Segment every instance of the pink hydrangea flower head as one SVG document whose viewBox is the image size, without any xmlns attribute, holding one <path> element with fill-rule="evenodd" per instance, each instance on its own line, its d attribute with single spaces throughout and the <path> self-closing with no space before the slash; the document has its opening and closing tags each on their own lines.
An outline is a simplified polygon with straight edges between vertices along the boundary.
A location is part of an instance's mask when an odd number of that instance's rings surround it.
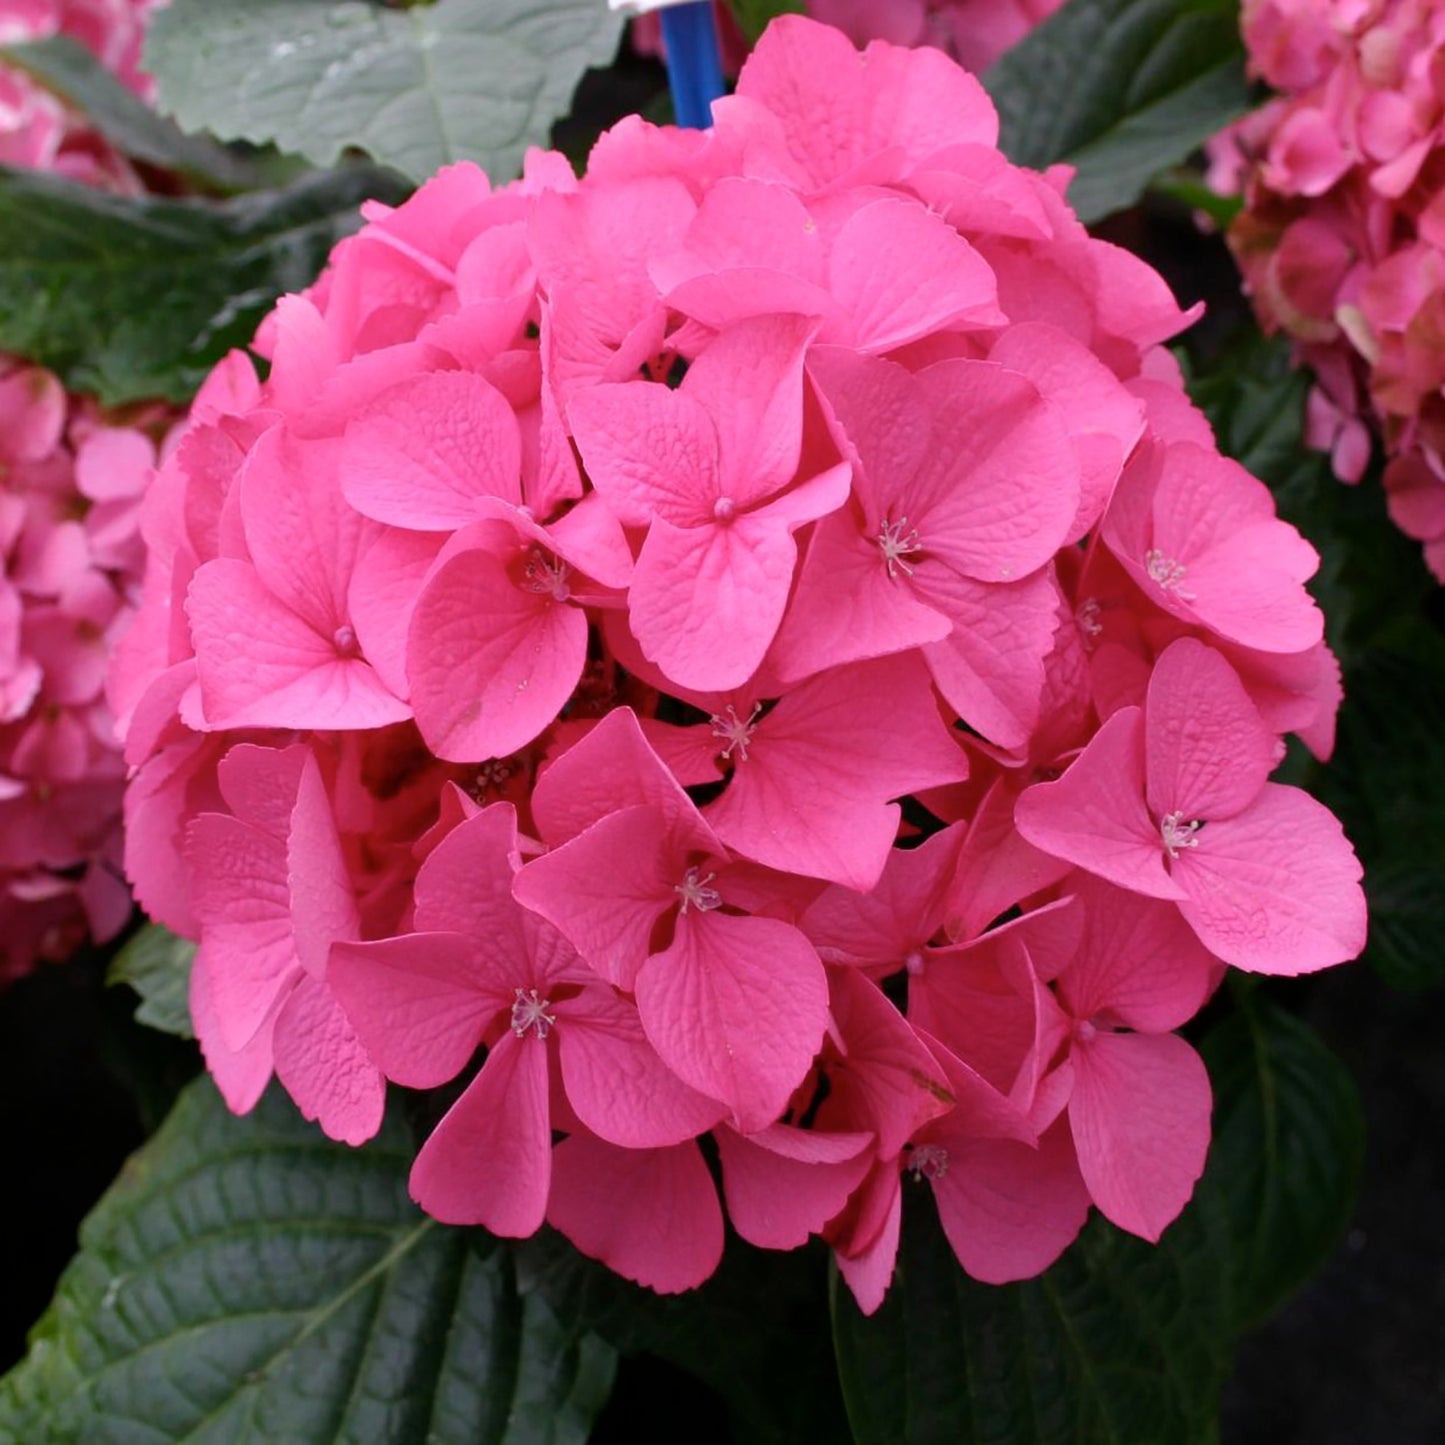
<svg viewBox="0 0 1445 1445">
<path fill-rule="evenodd" d="M 1445 35 L 1438 7 L 1425 0 L 1247 0 L 1240 15 L 1251 68 L 1279 94 L 1216 141 L 1210 183 L 1245 200 L 1228 236 L 1263 325 L 1292 339 L 1296 357 L 1316 375 L 1306 435 L 1311 444 L 1329 452 L 1340 480 L 1357 482 L 1366 469 L 1373 437 L 1388 459 L 1385 478 L 1396 523 L 1426 545 L 1427 562 L 1440 577 L 1438 506 L 1425 498 L 1427 480 L 1445 478 L 1445 386 L 1440 319 L 1445 303 L 1445 194 L 1441 186 L 1445 135 L 1438 85 Z"/>
<path fill-rule="evenodd" d="M 412 1194 L 434 1217 L 521 1238 L 549 1223 L 610 1269 L 662 1293 L 695 1287 L 718 1266 L 726 1224 L 763 1249 L 825 1239 L 862 1307 L 876 1310 L 893 1275 L 905 1189 L 930 1188 L 961 1266 L 982 1280 L 1021 1279 L 1048 1267 L 1094 1207 L 1153 1240 L 1188 1199 L 1207 1140 L 1208 1088 L 1197 1058 L 1174 1034 L 1229 966 L 1289 974 L 1343 960 L 1363 941 L 1357 866 L 1333 819 L 1307 797 L 1267 781 L 1289 729 L 1326 751 L 1339 682 L 1304 584 L 1317 560 L 1253 479 L 1222 458 L 1161 345 L 1191 320 L 1144 263 L 1086 234 L 1051 181 L 1008 164 L 983 89 L 939 49 L 910 50 L 789 16 L 768 30 L 703 135 L 627 120 L 597 142 L 586 175 L 536 153 L 519 183 L 496 187 L 474 166 L 447 167 L 398 208 L 373 206 L 313 288 L 278 305 L 253 347 L 218 369 L 139 509 L 149 555 L 137 620 L 111 675 L 130 768 L 127 863 L 145 907 L 201 943 L 191 1001 L 209 1065 L 232 1108 L 248 1109 L 273 1073 L 324 1130 L 353 1142 L 377 1127 L 386 1083 L 451 1095 L 412 1165 Z M 90 533 L 61 507 L 16 547 L 6 581 L 51 609 L 28 631 L 0 593 L 0 649 L 17 711 L 46 675 L 66 699 L 94 687 L 95 650 L 64 651 L 62 616 L 106 627 L 103 596 L 65 582 Z M 111 521 L 135 513 L 131 442 L 96 429 L 81 478 L 98 547 L 123 555 Z M 18 738 L 0 809 L 22 793 L 26 768 L 72 778 L 77 737 L 47 717 Z M 26 468 L 55 445 L 57 398 L 19 383 L 0 394 Z M 910 23 L 938 27 L 946 7 L 918 5 Z"/>
</svg>

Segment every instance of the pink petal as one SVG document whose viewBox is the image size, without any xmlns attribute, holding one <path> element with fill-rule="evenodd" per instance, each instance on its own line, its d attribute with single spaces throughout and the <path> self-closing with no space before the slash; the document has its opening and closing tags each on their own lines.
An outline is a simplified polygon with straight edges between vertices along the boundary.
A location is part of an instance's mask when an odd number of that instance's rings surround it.
<svg viewBox="0 0 1445 1445">
<path fill-rule="evenodd" d="M 1025 840 L 1047 853 L 1070 862 L 1134 892 L 1161 898 L 1180 898 L 1183 890 L 1164 867 L 1165 852 L 1159 828 L 1150 818 L 1144 803 L 1144 728 L 1142 711 L 1125 707 L 1112 715 L 1058 781 L 1037 784 L 1020 795 L 1015 810 L 1015 823 Z"/>
<path fill-rule="evenodd" d="M 388 691 L 374 670 L 360 657 L 347 654 L 338 637 L 324 636 L 267 590 L 256 570 L 245 562 L 224 559 L 206 563 L 194 576 L 186 604 L 197 652 L 197 671 L 208 725 L 215 728 L 262 727 L 360 730 L 399 721 L 411 715 L 407 705 Z"/>
<path fill-rule="evenodd" d="M 1366 916 L 1360 865 L 1336 818 L 1324 806 L 1296 788 L 1266 783 L 1256 802 L 1235 817 L 1209 824 L 1198 834 L 1199 846 L 1183 850 L 1173 866 L 1174 880 L 1187 895 L 1179 908 L 1206 947 L 1226 962 L 1255 972 L 1290 975 L 1312 971 L 1357 957 L 1366 940 Z"/>
<path fill-rule="evenodd" d="M 587 620 L 582 609 L 522 585 L 521 560 L 483 545 L 462 547 L 438 563 L 416 604 L 408 634 L 407 669 L 418 726 L 432 751 L 452 762 L 504 757 L 533 740 L 556 718 L 576 686 L 586 660 Z"/>
<path fill-rule="evenodd" d="M 966 757 L 944 725 L 919 659 L 906 655 L 833 670 L 790 692 L 760 724 L 747 761 L 739 761 L 728 787 L 704 814 L 718 835 L 734 850 L 769 866 L 866 890 L 876 884 L 896 835 L 899 812 L 888 800 L 963 779 L 967 773 Z"/>
<path fill-rule="evenodd" d="M 1164 1033 L 1180 1027 L 1195 1015 L 1210 994 L 1218 969 L 1217 962 L 1197 939 L 1174 905 L 1125 893 L 1101 881 L 1077 875 L 1066 886 L 1084 908 L 1085 932 L 1071 960 L 1056 976 L 1061 996 L 1073 1016 L 1084 1021 L 1106 1013 L 1107 1020 L 1144 1033 Z"/>
<path fill-rule="evenodd" d="M 1073 1051 L 1075 1085 L 1069 1104 L 1069 1122 L 1078 1153 L 1079 1167 L 1093 1201 L 1114 1224 L 1153 1242 L 1187 1203 L 1202 1172 L 1209 1143 L 1212 1097 L 1207 1073 L 1196 1051 L 1174 1035 L 1100 1034 L 1088 1043 L 1077 1042 Z"/>
<path fill-rule="evenodd" d="M 479 374 L 450 371 L 422 374 L 389 389 L 348 422 L 338 468 L 346 499 L 365 516 L 411 530 L 451 531 L 474 520 L 479 496 L 521 503 L 521 444 L 517 421 L 505 398 Z"/>
<path fill-rule="evenodd" d="M 285 1001 L 277 1018 L 274 1037 L 275 1070 L 305 1118 L 317 1120 L 328 1136 L 357 1147 L 373 1136 L 381 1125 L 384 1106 L 384 1082 L 330 991 L 317 980 L 304 976 Z"/>
<path fill-rule="evenodd" d="M 602 819 L 568 843 L 528 863 L 517 876 L 512 890 L 521 904 L 549 921 L 566 936 L 584 960 L 603 977 L 630 990 L 652 949 L 652 935 L 659 920 L 682 901 L 677 890 L 687 869 L 686 859 L 657 808 L 633 805 Z"/>
<path fill-rule="evenodd" d="M 445 1224 L 476 1224 L 504 1237 L 528 1237 L 540 1227 L 547 1209 L 552 1154 L 546 1043 L 532 1035 L 519 1039 L 508 1030 L 493 1047 L 482 1070 L 433 1131 L 415 1159 L 410 1178 L 410 1193 L 423 1210 Z"/>
<path fill-rule="evenodd" d="M 556 1006 L 558 1044 L 562 1076 L 569 1104 L 588 1128 L 605 1140 L 628 1149 L 645 1149 L 679 1144 L 708 1130 L 722 1117 L 724 1107 L 689 1088 L 667 1069 L 646 1037 L 635 1007 L 604 987 L 590 987 Z"/>
<path fill-rule="evenodd" d="M 513 1001 L 510 992 L 497 988 L 476 966 L 478 945 L 460 934 L 419 933 L 369 942 L 336 944 L 331 954 L 326 981 L 373 1061 L 386 1077 L 409 1088 L 435 1088 L 459 1074 L 476 1051 L 488 1022 Z"/>
<path fill-rule="evenodd" d="M 953 227 L 912 199 L 888 198 L 865 205 L 843 224 L 834 242 L 829 260 L 830 289 L 848 317 L 845 328 L 825 328 L 826 340 L 843 340 L 863 351 L 884 352 L 945 328 L 998 326 L 1007 320 L 998 308 L 996 282 L 988 265 Z M 835 329 L 846 330 L 846 336 L 831 335 Z"/>
<path fill-rule="evenodd" d="M 665 1295 L 697 1287 L 714 1272 L 722 1256 L 724 1234 L 722 1213 L 712 1179 L 696 1145 L 689 1142 L 664 1149 L 621 1150 L 584 1134 L 575 1134 L 556 1147 L 551 1194 L 546 1219 L 588 1257 L 600 1260 L 616 1273 Z"/>
<path fill-rule="evenodd" d="M 1045 677 L 1044 661 L 1052 647 L 1058 623 L 1058 589 L 1051 573 L 1045 570 L 1014 584 L 980 583 L 942 565 L 924 562 L 912 580 L 915 593 L 950 621 L 952 628 L 947 637 L 924 646 L 922 651 L 941 694 L 967 724 L 1003 748 L 1022 748 L 1037 724 Z"/>
<path fill-rule="evenodd" d="M 839 1212 L 872 1164 L 869 1134 L 819 1134 L 778 1125 L 757 1135 L 745 1136 L 723 1126 L 715 1134 L 723 1169 L 724 1190 L 729 1217 L 740 1236 L 760 1248 L 788 1250 L 801 1246 Z"/>
<path fill-rule="evenodd" d="M 296 956 L 305 970 L 315 979 L 324 978 L 330 946 L 335 940 L 356 938 L 360 932 L 360 917 L 329 797 L 314 756 L 308 756 L 301 777 L 286 842 L 286 864 Z"/>
<path fill-rule="evenodd" d="M 827 981 L 815 951 L 798 930 L 776 920 L 708 912 L 679 915 L 673 945 L 650 959 L 637 977 L 637 1003 L 649 1040 L 674 1073 L 693 1088 L 728 1105 L 742 1130 L 751 1133 L 776 1121 L 809 1068 L 821 1042 L 827 1018 Z"/>
<path fill-rule="evenodd" d="M 1148 687 L 1145 722 L 1149 809 L 1159 817 L 1181 811 L 1187 819 L 1219 819 L 1238 813 L 1256 797 L 1276 762 L 1274 733 L 1265 725 L 1232 667 L 1219 653 L 1190 637 L 1173 642 L 1157 660 Z"/>
<path fill-rule="evenodd" d="M 629 596 L 631 627 L 645 655 L 680 687 L 703 691 L 722 691 L 743 684 L 757 670 L 781 622 L 798 553 L 788 526 L 743 514 L 726 526 L 710 525 L 681 529 L 660 518 L 654 521 L 638 559 Z"/>
<path fill-rule="evenodd" d="M 532 814 L 543 839 L 555 848 L 606 816 L 629 805 L 646 804 L 660 810 L 671 828 L 692 848 L 715 852 L 721 849 L 694 806 L 648 740 L 635 713 L 629 708 L 614 708 L 585 737 L 541 771 L 532 798 Z"/>
<path fill-rule="evenodd" d="M 1037 1148 L 1004 1139 L 960 1139 L 949 1144 L 946 1168 L 930 1180 L 944 1231 L 961 1265 L 972 1278 L 994 1285 L 1035 1277 L 1049 1267 L 1075 1239 L 1086 1219 L 1090 1203 L 1067 1129 L 1060 1123 L 1043 1135 Z"/>
</svg>

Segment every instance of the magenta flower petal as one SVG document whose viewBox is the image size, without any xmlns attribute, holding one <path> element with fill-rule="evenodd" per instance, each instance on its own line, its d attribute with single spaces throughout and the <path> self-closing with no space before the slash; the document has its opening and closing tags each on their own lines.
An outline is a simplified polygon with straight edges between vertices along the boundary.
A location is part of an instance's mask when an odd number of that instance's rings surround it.
<svg viewBox="0 0 1445 1445">
<path fill-rule="evenodd" d="M 481 1071 L 433 1131 L 416 1157 L 410 1176 L 410 1194 L 425 1211 L 445 1223 L 479 1225 L 503 1237 L 528 1237 L 540 1227 L 546 1212 L 550 1184 L 552 1144 L 548 1096 L 547 1048 L 544 1040 L 532 1034 L 519 1038 L 508 1030 L 492 1049 Z"/>
<path fill-rule="evenodd" d="M 754 1132 L 776 1122 L 813 1060 L 827 1022 L 827 982 L 816 952 L 797 929 L 773 919 L 733 916 L 714 911 L 680 914 L 672 946 L 650 958 L 636 979 L 637 1003 L 649 1041 L 677 1076 L 696 1090 L 726 1104 L 743 1132 Z"/>
<path fill-rule="evenodd" d="M 303 976 L 288 996 L 277 1017 L 274 1036 L 274 1059 L 277 1076 L 295 1101 L 304 1117 L 317 1120 L 326 1135 L 357 1147 L 373 1136 L 381 1125 L 384 1106 L 384 1081 L 331 992 L 315 979 Z"/>
<path fill-rule="evenodd" d="M 555 565 L 539 552 L 525 553 L 508 540 L 515 535 L 504 524 L 479 523 L 474 545 L 461 545 L 439 559 L 418 599 L 408 633 L 407 672 L 418 725 L 436 755 L 459 762 L 504 757 L 534 739 L 553 720 L 577 684 L 586 658 L 587 624 L 584 612 L 567 600 L 566 585 Z"/>
<path fill-rule="evenodd" d="M 1207 1073 L 1196 1051 L 1172 1034 L 1157 1035 L 1100 1033 L 1087 1042 L 1076 1040 L 1073 1050 L 1074 1085 L 1069 1104 L 1069 1121 L 1078 1154 L 1079 1168 L 1093 1200 L 1113 1224 L 1155 1242 L 1189 1199 L 1202 1172 L 1208 1145 L 1212 1097 Z"/>
<path fill-rule="evenodd" d="M 628 1149 L 648 1149 L 679 1144 L 709 1130 L 725 1113 L 723 1105 L 689 1088 L 666 1067 L 646 1037 L 635 1007 L 604 987 L 589 987 L 573 998 L 557 1003 L 557 1035 L 562 1077 L 569 1103 L 585 1125 L 602 1139 Z"/>
<path fill-rule="evenodd" d="M 1124 708 L 1109 718 L 1084 750 L 1057 781 L 1034 785 L 1019 797 L 1015 811 L 1016 825 L 1025 840 L 1047 853 L 1070 862 L 1130 890 L 1151 897 L 1179 899 L 1184 890 L 1165 868 L 1165 849 L 1159 826 L 1151 819 L 1145 806 L 1144 720 L 1140 708 Z"/>
<path fill-rule="evenodd" d="M 520 505 L 522 452 L 517 420 L 507 400 L 482 377 L 470 372 L 447 371 L 422 374 L 390 388 L 348 421 L 338 466 L 344 497 L 364 515 L 395 526 L 420 531 L 451 531 L 477 518 L 477 498 L 497 498 Z"/>
<path fill-rule="evenodd" d="M 714 1272 L 722 1256 L 724 1235 L 723 1216 L 712 1179 L 696 1143 L 683 1143 L 664 1149 L 619 1149 L 585 1134 L 573 1134 L 555 1150 L 552 1196 L 547 1207 L 547 1220 L 587 1256 L 599 1260 L 620 1275 L 665 1295 L 697 1287 Z M 628 1208 L 617 1209 L 617 1200 L 626 1199 Z"/>
<path fill-rule="evenodd" d="M 1361 867 L 1336 818 L 1322 805 L 1298 789 L 1267 783 L 1252 806 L 1231 818 L 1209 823 L 1199 836 L 1199 846 L 1180 853 L 1172 871 L 1185 896 L 1179 908 L 1206 947 L 1229 964 L 1256 972 L 1291 975 L 1315 970 L 1356 957 L 1365 946 L 1366 906 L 1360 885 Z"/>
<path fill-rule="evenodd" d="M 868 1171 L 872 1160 L 869 1134 L 832 1134 L 777 1125 L 749 1137 L 723 1126 L 715 1134 L 723 1169 L 724 1191 L 729 1217 L 740 1236 L 758 1247 L 786 1250 L 800 1247 L 838 1213 Z"/>
<path fill-rule="evenodd" d="M 335 944 L 326 980 L 376 1065 L 386 1077 L 409 1088 L 434 1088 L 457 1076 L 476 1052 L 488 1021 L 513 1003 L 512 990 L 489 979 L 477 965 L 478 945 L 460 934 L 420 933 L 368 942 Z"/>
</svg>

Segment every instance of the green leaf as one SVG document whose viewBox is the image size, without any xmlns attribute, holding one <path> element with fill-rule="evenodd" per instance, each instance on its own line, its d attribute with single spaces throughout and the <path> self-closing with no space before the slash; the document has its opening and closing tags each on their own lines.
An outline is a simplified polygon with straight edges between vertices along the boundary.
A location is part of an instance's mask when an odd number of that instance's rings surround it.
<svg viewBox="0 0 1445 1445">
<path fill-rule="evenodd" d="M 1370 871 L 1365 879 L 1371 917 L 1368 958 L 1382 978 L 1395 989 L 1424 990 L 1445 985 L 1445 864 L 1437 862 L 1421 865 L 1397 864 Z"/>
<path fill-rule="evenodd" d="M 1217 1223 L 1207 1211 L 1190 1210 L 1153 1246 L 1121 1233 L 1097 1217 L 1059 1263 L 1038 1279 L 1004 1287 L 979 1284 L 963 1274 L 942 1233 L 931 1197 L 908 1185 L 899 1272 L 881 1310 L 865 1319 L 840 1281 L 834 1282 L 833 1335 L 854 1439 L 864 1445 L 1048 1445 L 1105 1441 L 1129 1445 L 1208 1439 L 1232 1354 L 1227 1277 L 1220 1268 Z"/>
<path fill-rule="evenodd" d="M 498 181 L 519 173 L 526 147 L 546 143 L 552 122 L 566 110 L 585 68 L 610 63 L 616 52 L 623 20 L 599 0 L 439 0 L 438 4 L 399 9 L 367 0 L 176 0 L 151 23 L 144 59 L 157 78 L 160 105 L 188 129 L 207 129 L 222 138 L 269 142 L 327 167 L 353 147 L 419 181 L 449 161 L 479 161 Z"/>
<path fill-rule="evenodd" d="M 85 46 L 62 34 L 44 40 L 0 47 L 0 58 L 20 68 L 81 113 L 125 156 L 179 174 L 214 190 L 229 191 L 248 189 L 259 183 L 255 168 L 206 136 L 189 136 L 161 116 L 115 78 Z"/>
<path fill-rule="evenodd" d="M 806 0 L 728 0 L 728 7 L 737 21 L 739 27 L 750 44 L 755 43 L 771 20 L 782 14 L 807 14 Z"/>
<path fill-rule="evenodd" d="M 753 1445 L 842 1445 L 849 1437 L 825 1322 L 827 1302 L 827 1252 L 820 1244 L 786 1254 L 759 1250 L 730 1235 L 718 1273 L 697 1290 L 662 1298 L 625 1280 L 579 1254 L 556 1233 L 545 1231 L 519 1248 L 519 1278 L 524 1290 L 545 1296 L 559 1316 L 596 1333 L 621 1352 L 652 1354 L 698 1377 L 728 1402 L 736 1418 L 735 1438 Z"/>
<path fill-rule="evenodd" d="M 1347 1069 L 1307 1025 L 1261 998 L 1256 990 L 1239 990 L 1242 1007 L 1207 1036 L 1202 1047 L 1215 1092 L 1214 1140 L 1202 1191 L 1221 1201 L 1228 1223 L 1235 1317 L 1241 1328 L 1260 1322 L 1324 1262 L 1345 1230 L 1352 1212 L 1364 1148 L 1364 1122 L 1358 1091 Z"/>
<path fill-rule="evenodd" d="M 520 1294 L 509 1249 L 423 1217 L 405 1195 L 411 1141 L 395 1121 L 360 1151 L 329 1142 L 274 1089 L 246 1120 L 231 1117 L 207 1079 L 189 1086 L 165 1126 L 132 1160 L 81 1229 L 81 1252 L 65 1272 L 51 1308 L 32 1333 L 29 1357 L 0 1383 L 0 1441 L 29 1445 L 82 1441 L 220 1441 L 351 1442 L 369 1445 L 564 1445 L 584 1440 L 611 1387 L 615 1359 L 606 1345 L 566 1324 L 541 1297 Z"/>
<path fill-rule="evenodd" d="M 121 948 L 112 961 L 106 975 L 107 985 L 128 984 L 142 999 L 134 1014 L 138 1021 L 153 1028 L 185 1038 L 194 1038 L 188 1003 L 190 972 L 196 949 L 194 943 L 176 936 L 160 924 L 147 923 Z"/>
<path fill-rule="evenodd" d="M 392 177 L 366 167 L 307 177 L 282 191 L 254 193 L 221 203 L 113 196 L 40 173 L 0 167 L 0 349 L 22 354 L 57 371 L 70 390 L 96 393 L 107 406 L 150 397 L 187 401 L 213 364 L 231 347 L 245 344 L 277 296 L 314 281 L 335 242 L 359 226 L 358 204 L 373 194 L 396 200 L 401 193 Z"/>
<path fill-rule="evenodd" d="M 1079 168 L 1068 195 L 1083 221 L 1093 221 L 1135 202 L 1153 178 L 1173 166 L 1250 105 L 1235 0 L 1072 0 L 1003 56 L 982 77 L 1000 112 L 1002 149 L 1014 162 L 1039 168 L 1062 161 Z"/>
</svg>

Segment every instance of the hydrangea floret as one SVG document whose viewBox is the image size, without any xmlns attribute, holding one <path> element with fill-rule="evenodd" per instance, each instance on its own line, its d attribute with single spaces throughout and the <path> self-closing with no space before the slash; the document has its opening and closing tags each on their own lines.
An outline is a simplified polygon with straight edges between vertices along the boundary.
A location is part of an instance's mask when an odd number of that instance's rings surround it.
<svg viewBox="0 0 1445 1445">
<path fill-rule="evenodd" d="M 90 122 L 19 69 L 0 60 L 0 163 L 49 171 L 111 191 L 138 195 L 145 187 L 132 165 Z M 146 23 L 167 0 L 23 0 L 5 5 L 0 16 L 0 44 L 28 43 L 63 35 L 85 46 L 123 84 L 147 103 L 153 98 L 154 82 L 139 67 Z"/>
<path fill-rule="evenodd" d="M 121 803 L 126 771 L 103 688 L 110 652 L 135 610 L 143 563 L 138 511 L 169 416 L 163 408 L 147 408 L 123 418 L 104 416 L 94 404 L 69 397 L 56 377 L 43 369 L 0 357 L 0 982 L 22 975 L 38 960 L 64 960 L 88 935 L 102 941 L 120 932 L 132 910 L 121 870 Z"/>
<path fill-rule="evenodd" d="M 1267 781 L 1290 731 L 1327 754 L 1340 685 L 1306 581 L 1317 559 L 1254 479 L 1220 454 L 1163 344 L 1191 322 L 1147 265 L 1086 233 L 1061 196 L 1069 173 L 1022 171 L 1000 155 L 995 113 L 978 83 L 939 51 L 853 42 L 804 16 L 772 24 L 705 134 L 626 120 L 599 139 L 581 181 L 559 155 L 532 152 L 521 181 L 496 188 L 470 164 L 445 168 L 398 209 L 373 204 L 312 289 L 280 303 L 254 342 L 268 375 L 237 352 L 214 373 L 147 497 L 145 598 L 110 678 L 129 758 L 127 870 L 151 915 L 198 942 L 190 1004 L 209 1067 L 232 1109 L 249 1110 L 274 1074 L 329 1135 L 358 1144 L 378 1128 L 387 1083 L 452 1092 L 411 1171 L 411 1193 L 435 1217 L 523 1237 L 547 1222 L 615 1271 L 665 1293 L 699 1285 L 719 1263 L 725 1224 L 765 1249 L 826 1239 L 863 1308 L 877 1308 L 893 1274 L 904 1190 L 929 1188 L 963 1267 L 983 1281 L 1021 1279 L 1048 1267 L 1097 1207 L 1122 1228 L 1155 1240 L 1189 1198 L 1209 1145 L 1210 1092 L 1200 1058 L 1177 1034 L 1231 967 L 1294 974 L 1353 958 L 1365 938 L 1359 867 L 1334 818 L 1298 791 Z"/>
<path fill-rule="evenodd" d="M 1230 227 L 1229 239 L 1264 327 L 1290 337 L 1297 358 L 1316 374 L 1308 414 L 1308 440 L 1331 455 L 1335 473 L 1349 483 L 1362 478 L 1377 435 L 1388 459 L 1384 475 L 1392 516 L 1401 530 L 1423 542 L 1429 568 L 1445 581 L 1445 355 L 1439 319 L 1445 306 L 1445 10 L 1433 0 L 1245 0 L 1241 20 L 1252 71 L 1278 95 L 1212 144 L 1210 182 L 1223 193 L 1243 193 L 1245 208 Z"/>
</svg>

